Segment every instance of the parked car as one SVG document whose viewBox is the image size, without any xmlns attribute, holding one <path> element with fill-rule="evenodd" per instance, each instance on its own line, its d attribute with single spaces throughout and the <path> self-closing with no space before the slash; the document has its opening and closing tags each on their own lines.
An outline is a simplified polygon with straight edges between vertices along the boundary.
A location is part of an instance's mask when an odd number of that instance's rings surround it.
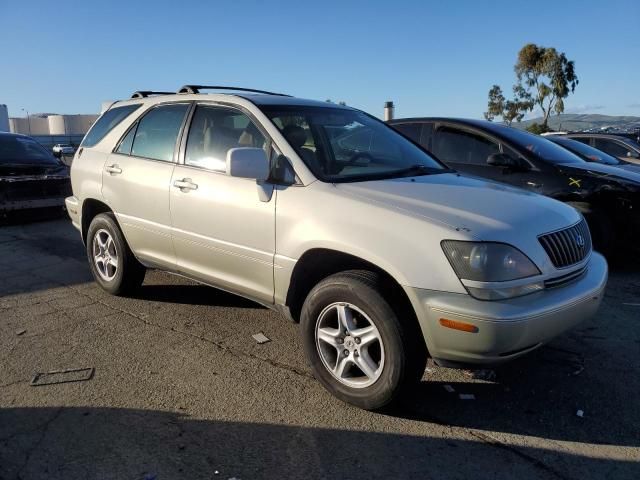
<svg viewBox="0 0 640 480">
<path fill-rule="evenodd" d="M 592 249 L 589 230 L 580 212 L 552 199 L 486 181 L 459 176 L 379 120 L 348 107 L 244 89 L 233 94 L 200 94 L 201 86 L 185 86 L 175 95 L 136 94 L 136 98 L 116 103 L 100 117 L 84 138 L 72 165 L 73 196 L 66 200 L 70 216 L 85 242 L 88 261 L 96 282 L 109 293 L 123 295 L 141 285 L 147 268 L 159 268 L 253 299 L 301 323 L 302 342 L 315 377 L 336 397 L 366 409 L 381 408 L 422 377 L 428 353 L 442 366 L 499 364 L 530 352 L 597 312 L 607 278 L 607 261 Z"/>
<path fill-rule="evenodd" d="M 559 135 L 545 136 L 546 139 L 563 147 L 588 162 L 594 162 L 626 169 L 636 173 L 640 173 L 640 166 L 617 158 L 610 155 L 587 144 L 574 139 Z"/>
<path fill-rule="evenodd" d="M 586 217 L 593 235 L 595 248 L 610 255 L 623 251 L 628 252 L 630 246 L 635 248 L 640 227 L 640 174 L 612 166 L 587 162 L 546 138 L 507 126 L 485 121 L 444 118 L 393 119 L 392 126 L 425 148 L 451 168 L 461 172 L 511 185 L 548 196 L 567 203 L 580 211 Z"/>
<path fill-rule="evenodd" d="M 73 146 L 69 144 L 56 144 L 52 149 L 54 154 L 63 155 L 72 155 L 76 152 Z"/>
<path fill-rule="evenodd" d="M 36 141 L 28 136 L 9 133 L 0 133 L 0 216 L 4 217 L 12 212 L 48 208 L 63 208 L 65 204 L 64 199 L 71 194 L 71 187 L 69 169 Z"/>
<path fill-rule="evenodd" d="M 636 164 L 640 164 L 640 145 L 632 139 L 625 136 L 609 134 L 579 133 L 567 134 L 567 137 L 584 143 L 604 152 L 621 160 Z"/>
</svg>

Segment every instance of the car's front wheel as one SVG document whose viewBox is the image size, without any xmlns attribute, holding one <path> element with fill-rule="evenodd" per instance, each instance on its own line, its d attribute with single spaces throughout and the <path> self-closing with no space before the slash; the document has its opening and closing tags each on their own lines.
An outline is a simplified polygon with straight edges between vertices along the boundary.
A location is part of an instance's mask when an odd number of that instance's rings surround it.
<svg viewBox="0 0 640 480">
<path fill-rule="evenodd" d="M 422 338 L 416 338 L 414 325 L 408 324 L 411 318 L 400 319 L 383 294 L 384 289 L 380 277 L 375 273 L 363 271 L 348 271 L 331 276 L 323 280 L 309 293 L 302 310 L 301 323 L 305 351 L 314 374 L 327 390 L 340 399 L 364 409 L 373 410 L 382 408 L 396 399 L 403 389 L 420 378 L 425 368 L 426 354 Z"/>
<path fill-rule="evenodd" d="M 96 216 L 92 221 L 88 230 L 86 245 L 87 255 L 91 270 L 95 280 L 106 291 L 114 295 L 123 295 L 131 292 L 142 284 L 145 274 L 145 267 L 138 262 L 126 242 L 123 235 L 112 214 L 104 213 Z"/>
</svg>

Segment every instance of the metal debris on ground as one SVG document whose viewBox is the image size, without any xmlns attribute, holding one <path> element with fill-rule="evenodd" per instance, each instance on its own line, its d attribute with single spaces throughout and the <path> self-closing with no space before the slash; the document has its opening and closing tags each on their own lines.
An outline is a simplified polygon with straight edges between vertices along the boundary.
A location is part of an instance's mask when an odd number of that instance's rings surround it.
<svg viewBox="0 0 640 480">
<path fill-rule="evenodd" d="M 35 374 L 30 383 L 31 386 L 39 386 L 74 382 L 89 381 L 93 376 L 95 371 L 95 367 L 89 367 L 85 368 L 82 368 L 59 370 Z"/>
<path fill-rule="evenodd" d="M 26 333 L 26 329 L 21 329 L 16 331 L 16 335 L 19 336 L 24 335 L 22 334 Z"/>
<path fill-rule="evenodd" d="M 260 344 L 262 344 L 272 341 L 267 337 L 261 332 L 258 333 L 253 335 L 252 336 L 257 343 Z"/>
<path fill-rule="evenodd" d="M 444 385 L 443 388 L 449 393 L 454 393 L 455 391 L 455 389 L 450 385 Z"/>
<path fill-rule="evenodd" d="M 459 398 L 462 400 L 475 400 L 475 395 L 473 394 L 459 394 Z"/>
<path fill-rule="evenodd" d="M 478 370 L 463 370 L 463 374 L 466 376 L 474 379 L 490 381 L 496 379 L 496 371 L 489 369 L 480 369 Z"/>
<path fill-rule="evenodd" d="M 584 411 L 580 409 L 578 411 L 577 409 L 576 416 L 577 416 L 581 418 L 585 417 L 584 416 Z"/>
</svg>

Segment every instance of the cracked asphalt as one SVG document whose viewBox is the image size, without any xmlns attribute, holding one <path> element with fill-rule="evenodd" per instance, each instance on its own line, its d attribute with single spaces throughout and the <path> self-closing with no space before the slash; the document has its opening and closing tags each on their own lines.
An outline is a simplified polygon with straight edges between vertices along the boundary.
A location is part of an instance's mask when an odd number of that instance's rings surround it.
<svg viewBox="0 0 640 480">
<path fill-rule="evenodd" d="M 640 266 L 614 269 L 600 314 L 523 359 L 496 370 L 495 379 L 430 365 L 416 393 L 384 414 L 361 411 L 335 400 L 316 383 L 305 363 L 296 326 L 250 301 L 161 272 L 150 272 L 137 298 L 112 298 L 92 283 L 79 235 L 66 219 L 0 227 L 0 479 L 182 479 L 358 478 L 639 479 L 640 470 Z M 37 372 L 94 366 L 96 374 L 88 381 L 31 387 L 29 383 Z M 262 331 L 272 341 L 258 346 L 251 335 Z M 475 400 L 459 400 L 459 393 L 474 394 Z"/>
</svg>

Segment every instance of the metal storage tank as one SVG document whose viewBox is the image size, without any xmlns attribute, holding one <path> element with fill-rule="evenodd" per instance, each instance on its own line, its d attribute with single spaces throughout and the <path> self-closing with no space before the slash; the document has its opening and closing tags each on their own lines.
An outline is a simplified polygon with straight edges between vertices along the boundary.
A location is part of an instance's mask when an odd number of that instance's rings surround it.
<svg viewBox="0 0 640 480">
<path fill-rule="evenodd" d="M 67 134 L 64 115 L 50 115 L 47 117 L 48 121 L 48 127 L 50 135 L 62 135 Z"/>
<path fill-rule="evenodd" d="M 9 132 L 10 130 L 8 111 L 7 105 L 3 104 L 0 104 L 0 132 Z"/>
</svg>

